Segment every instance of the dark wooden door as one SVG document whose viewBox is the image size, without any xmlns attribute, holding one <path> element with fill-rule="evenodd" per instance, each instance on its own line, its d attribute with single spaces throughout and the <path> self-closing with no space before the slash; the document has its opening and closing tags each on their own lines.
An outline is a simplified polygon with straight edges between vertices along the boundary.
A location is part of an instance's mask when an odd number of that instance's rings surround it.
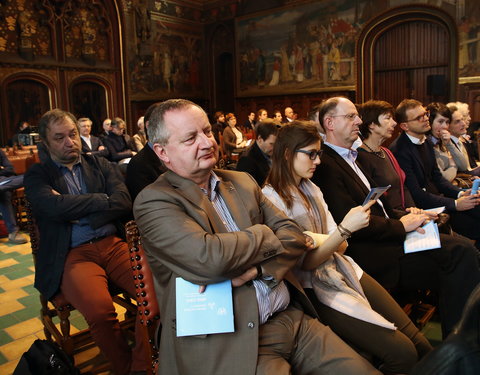
<svg viewBox="0 0 480 375">
<path fill-rule="evenodd" d="M 450 66 L 450 38 L 444 25 L 436 22 L 427 22 L 423 21 L 402 22 L 382 33 L 374 45 L 373 80 L 374 98 L 388 101 L 395 106 L 405 98 L 413 98 L 427 104 L 433 101 L 447 102 L 450 95 L 448 82 L 453 78 L 449 76 Z"/>
<path fill-rule="evenodd" d="M 92 121 L 92 134 L 99 134 L 102 129 L 103 120 L 107 117 L 107 108 L 106 91 L 104 87 L 98 83 L 86 81 L 76 83 L 72 87 L 72 91 L 70 96 L 71 100 L 70 107 L 72 108 L 74 115 L 78 117 L 76 118 L 87 117 Z"/>
</svg>

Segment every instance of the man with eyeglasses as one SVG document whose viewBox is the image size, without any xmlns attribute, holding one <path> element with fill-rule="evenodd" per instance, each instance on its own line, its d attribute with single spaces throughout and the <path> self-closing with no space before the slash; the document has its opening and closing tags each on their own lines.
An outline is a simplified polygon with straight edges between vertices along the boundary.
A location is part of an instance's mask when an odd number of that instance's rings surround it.
<svg viewBox="0 0 480 375">
<path fill-rule="evenodd" d="M 169 169 L 153 183 L 141 191 L 135 200 L 134 215 L 142 234 L 142 239 L 156 282 L 155 286 L 161 310 L 162 322 L 159 368 L 159 373 L 172 375 L 207 374 L 249 375 L 286 374 L 381 374 L 375 368 L 342 341 L 327 327 L 314 318 L 317 314 L 294 275 L 289 272 L 306 250 L 305 238 L 300 228 L 266 198 L 252 177 L 240 172 L 213 169 L 218 159 L 218 149 L 207 117 L 203 109 L 190 101 L 179 99 L 169 99 L 154 109 L 150 119 L 148 133 L 156 154 Z M 233 287 L 230 296 L 233 300 L 235 331 L 231 333 L 190 336 L 177 336 L 175 327 L 178 322 L 175 298 L 177 277 L 205 286 L 207 293 L 212 284 L 230 280 Z"/>
<path fill-rule="evenodd" d="M 349 240 L 346 254 L 352 257 L 366 272 L 372 276 L 386 288 L 400 288 L 409 290 L 428 289 L 438 291 L 441 299 L 441 317 L 443 334 L 445 338 L 460 318 L 463 307 L 470 293 L 480 280 L 480 273 L 476 249 L 465 239 L 456 240 L 451 236 L 441 235 L 442 248 L 431 251 L 404 255 L 404 244 L 406 234 L 419 229 L 429 217 L 425 213 L 417 214 L 391 209 L 386 200 L 380 199 L 371 208 L 370 221 L 368 227 L 355 232 Z M 312 178 L 313 182 L 319 186 L 336 222 L 340 222 L 353 207 L 362 205 L 371 188 L 376 186 L 356 162 L 357 151 L 353 147 L 358 137 L 361 121 L 354 103 L 345 98 L 335 97 L 324 101 L 319 110 L 319 120 L 326 133 L 326 140 L 321 161 Z"/>
<path fill-rule="evenodd" d="M 433 146 L 425 135 L 430 129 L 428 114 L 421 102 L 413 99 L 405 99 L 396 107 L 396 119 L 403 132 L 393 143 L 390 147 L 406 175 L 405 183 L 409 190 L 418 208 L 426 209 L 444 206 L 450 215 L 450 223 L 454 231 L 476 241 L 476 246 L 480 249 L 480 194 L 470 195 L 470 190 L 463 191 L 444 178 L 439 170 L 435 160 Z"/>
</svg>

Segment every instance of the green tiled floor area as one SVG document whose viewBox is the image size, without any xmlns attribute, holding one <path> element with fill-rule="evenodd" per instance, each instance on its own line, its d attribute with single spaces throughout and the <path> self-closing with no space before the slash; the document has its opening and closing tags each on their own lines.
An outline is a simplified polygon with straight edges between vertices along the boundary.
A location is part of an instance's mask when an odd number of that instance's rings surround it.
<svg viewBox="0 0 480 375">
<path fill-rule="evenodd" d="M 23 245 L 13 245 L 8 243 L 6 239 L 0 239 L 0 374 L 7 375 L 12 373 L 24 351 L 28 349 L 36 338 L 45 338 L 39 312 L 40 308 L 39 294 L 33 286 L 34 276 L 34 269 L 30 243 Z M 85 328 L 86 324 L 84 319 L 77 311 L 73 311 L 71 316 L 72 332 Z"/>
</svg>

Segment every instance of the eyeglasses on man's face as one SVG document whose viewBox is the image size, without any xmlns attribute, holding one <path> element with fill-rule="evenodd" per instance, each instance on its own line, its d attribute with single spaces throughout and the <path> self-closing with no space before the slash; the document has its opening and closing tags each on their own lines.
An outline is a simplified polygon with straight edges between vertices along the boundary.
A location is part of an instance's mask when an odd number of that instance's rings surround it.
<svg viewBox="0 0 480 375">
<path fill-rule="evenodd" d="M 354 121 L 357 117 L 361 120 L 362 120 L 361 116 L 357 113 L 349 113 L 349 114 L 331 115 L 328 117 L 343 117 L 348 120 L 350 121 Z"/>
<path fill-rule="evenodd" d="M 302 153 L 308 155 L 310 160 L 315 160 L 318 156 L 320 159 L 323 152 L 323 150 L 305 150 L 299 149 L 294 152 L 297 152 Z"/>
<path fill-rule="evenodd" d="M 430 115 L 430 113 L 429 111 L 425 111 L 424 113 L 412 119 L 408 120 L 405 121 L 407 122 L 418 121 L 418 122 L 423 120 L 425 119 L 429 120 L 428 119 Z"/>
</svg>

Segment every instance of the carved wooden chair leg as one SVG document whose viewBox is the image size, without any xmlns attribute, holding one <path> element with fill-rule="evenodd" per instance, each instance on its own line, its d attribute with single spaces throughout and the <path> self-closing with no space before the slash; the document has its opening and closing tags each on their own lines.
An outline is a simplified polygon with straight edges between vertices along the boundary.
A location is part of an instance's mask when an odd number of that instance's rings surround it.
<svg viewBox="0 0 480 375">
<path fill-rule="evenodd" d="M 70 334 L 70 323 L 69 319 L 70 315 L 70 311 L 68 307 L 62 308 L 57 309 L 58 314 L 60 321 L 60 328 L 62 335 L 62 348 L 68 355 L 73 357 L 74 353 L 74 344 L 72 338 Z"/>
</svg>

